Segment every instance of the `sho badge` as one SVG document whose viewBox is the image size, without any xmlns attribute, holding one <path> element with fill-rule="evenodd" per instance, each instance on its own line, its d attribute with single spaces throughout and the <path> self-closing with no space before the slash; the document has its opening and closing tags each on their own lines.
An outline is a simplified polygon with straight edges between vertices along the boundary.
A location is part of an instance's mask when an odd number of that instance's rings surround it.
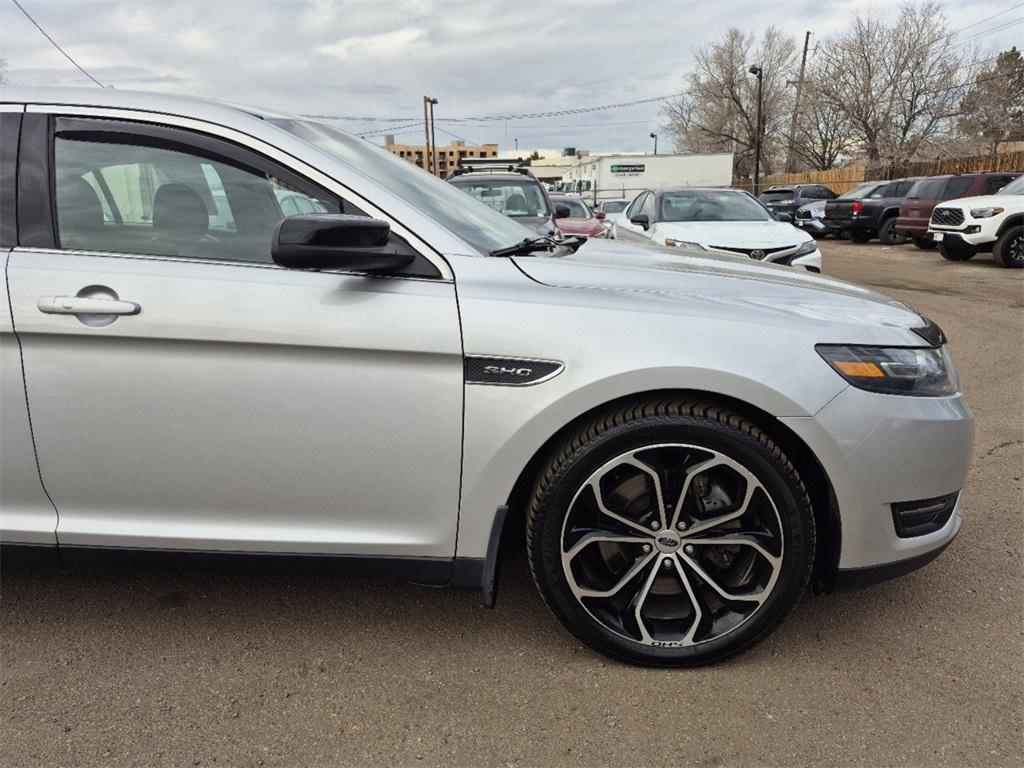
<svg viewBox="0 0 1024 768">
<path fill-rule="evenodd" d="M 513 386 L 521 386 L 535 384 L 551 378 L 561 372 L 563 364 L 558 361 L 477 356 L 466 356 L 464 363 L 464 375 L 467 384 L 475 384 Z"/>
</svg>

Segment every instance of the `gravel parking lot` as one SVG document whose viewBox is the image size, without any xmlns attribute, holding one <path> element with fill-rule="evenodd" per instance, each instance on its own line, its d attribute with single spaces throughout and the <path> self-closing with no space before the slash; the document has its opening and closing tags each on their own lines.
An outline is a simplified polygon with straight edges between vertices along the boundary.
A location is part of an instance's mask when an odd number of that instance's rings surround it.
<svg viewBox="0 0 1024 768">
<path fill-rule="evenodd" d="M 180 574 L 19 572 L 5 575 L 1 586 L 0 764 L 15 766 L 138 765 L 475 765 L 893 765 L 1020 766 L 1024 760 L 1024 570 L 1021 558 L 1024 535 L 1024 272 L 1000 269 L 986 256 L 955 264 L 910 246 L 888 247 L 824 241 L 825 272 L 880 289 L 931 316 L 947 332 L 978 427 L 965 524 L 959 539 L 932 566 L 900 580 L 855 592 L 806 599 L 780 631 L 752 651 L 722 666 L 688 671 L 639 670 L 607 661 L 581 646 L 554 621 L 533 589 L 522 556 L 506 561 L 497 610 L 484 610 L 478 594 L 356 580 Z"/>
</svg>

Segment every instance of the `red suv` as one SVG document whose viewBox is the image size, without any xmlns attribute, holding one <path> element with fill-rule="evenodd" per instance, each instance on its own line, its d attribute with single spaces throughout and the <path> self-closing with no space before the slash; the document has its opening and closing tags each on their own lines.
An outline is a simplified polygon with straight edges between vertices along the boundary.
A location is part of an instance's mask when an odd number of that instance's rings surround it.
<svg viewBox="0 0 1024 768">
<path fill-rule="evenodd" d="M 995 194 L 999 189 L 1014 179 L 1021 172 L 981 172 L 927 177 L 919 180 L 912 186 L 902 204 L 895 225 L 896 232 L 911 239 L 918 248 L 931 249 L 937 245 L 928 233 L 929 220 L 936 205 L 945 200 L 981 195 Z"/>
</svg>

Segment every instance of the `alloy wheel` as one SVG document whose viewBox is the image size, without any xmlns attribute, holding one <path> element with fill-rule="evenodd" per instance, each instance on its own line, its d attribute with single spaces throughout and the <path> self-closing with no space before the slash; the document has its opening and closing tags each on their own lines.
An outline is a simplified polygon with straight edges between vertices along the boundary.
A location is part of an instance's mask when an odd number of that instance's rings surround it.
<svg viewBox="0 0 1024 768">
<path fill-rule="evenodd" d="M 563 572 L 574 597 L 593 618 L 610 631 L 629 640 L 653 647 L 685 647 L 715 640 L 737 629 L 761 609 L 771 594 L 779 576 L 784 552 L 782 525 L 777 507 L 763 484 L 747 467 L 723 453 L 697 445 L 671 443 L 646 446 L 620 455 L 598 468 L 581 486 L 572 500 L 561 530 L 561 556 Z"/>
</svg>

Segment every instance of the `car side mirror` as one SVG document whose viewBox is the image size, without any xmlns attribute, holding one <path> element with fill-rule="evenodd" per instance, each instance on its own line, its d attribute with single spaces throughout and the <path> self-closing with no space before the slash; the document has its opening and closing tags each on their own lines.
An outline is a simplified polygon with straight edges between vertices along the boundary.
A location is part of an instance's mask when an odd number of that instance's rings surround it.
<svg viewBox="0 0 1024 768">
<path fill-rule="evenodd" d="M 571 216 L 571 209 L 567 205 L 561 204 L 557 204 L 554 210 L 556 219 L 567 218 Z"/>
<path fill-rule="evenodd" d="M 338 269 L 367 272 L 391 272 L 406 266 L 415 259 L 413 254 L 397 252 L 396 245 L 390 242 L 390 227 L 387 222 L 371 218 L 341 214 L 309 214 L 284 218 L 275 230 L 271 250 L 273 261 L 280 266 L 291 269 Z"/>
<path fill-rule="evenodd" d="M 793 217 L 790 213 L 781 212 L 775 214 L 776 220 L 786 223 L 793 223 Z"/>
<path fill-rule="evenodd" d="M 594 212 L 595 217 L 598 219 L 605 219 L 606 215 L 605 211 L 599 210 Z"/>
<path fill-rule="evenodd" d="M 631 223 L 635 225 L 643 227 L 646 231 L 649 228 L 650 224 L 648 215 L 644 214 L 639 214 L 630 218 Z"/>
</svg>

